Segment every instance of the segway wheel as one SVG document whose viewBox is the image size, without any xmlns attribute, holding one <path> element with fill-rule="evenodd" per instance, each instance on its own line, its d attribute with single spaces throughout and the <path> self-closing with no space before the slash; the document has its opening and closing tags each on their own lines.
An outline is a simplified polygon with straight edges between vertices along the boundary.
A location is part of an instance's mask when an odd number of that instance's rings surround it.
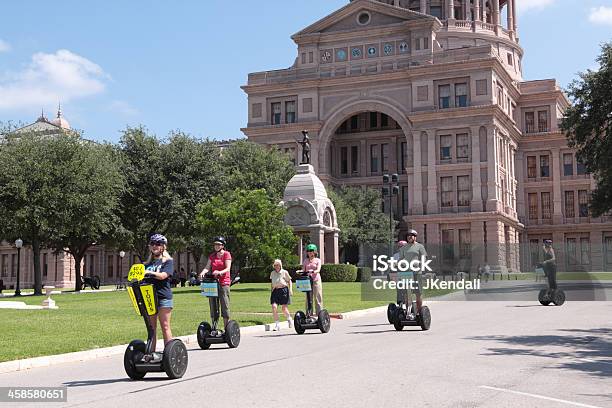
<svg viewBox="0 0 612 408">
<path fill-rule="evenodd" d="M 551 297 L 552 297 L 552 301 L 556 306 L 560 306 L 564 304 L 566 299 L 564 291 L 559 289 L 555 289 L 557 290 L 554 290 Z"/>
<path fill-rule="evenodd" d="M 330 325 L 331 325 L 329 313 L 328 314 L 327 310 L 323 309 L 318 313 L 317 320 L 317 324 L 319 328 L 322 333 L 328 333 L 330 329 Z"/>
<path fill-rule="evenodd" d="M 427 306 L 422 306 L 420 314 L 418 316 L 418 322 L 423 331 L 429 330 L 431 323 L 431 315 L 430 311 Z"/>
<path fill-rule="evenodd" d="M 98 290 L 100 289 L 101 281 L 99 277 L 98 276 L 94 276 L 92 279 L 92 283 L 93 289 Z"/>
<path fill-rule="evenodd" d="M 162 366 L 167 375 L 171 379 L 181 378 L 186 372 L 188 364 L 188 355 L 186 347 L 182 341 L 178 339 L 171 339 L 166 345 L 164 349 L 162 361 Z"/>
<path fill-rule="evenodd" d="M 241 336 L 240 335 L 240 328 L 238 323 L 234 320 L 230 320 L 225 328 L 225 332 L 224 334 L 226 342 L 230 348 L 237 348 L 240 343 Z"/>
<path fill-rule="evenodd" d="M 145 343 L 141 340 L 134 340 L 130 342 L 124 354 L 124 366 L 126 373 L 130 379 L 135 380 L 141 380 L 146 374 L 146 372 L 138 372 L 136 368 L 136 362 L 141 360 L 145 353 L 146 349 Z"/>
<path fill-rule="evenodd" d="M 539 301 L 542 305 L 547 306 L 551 303 L 551 301 L 548 296 L 548 291 L 545 289 L 543 289 L 539 291 L 538 298 Z"/>
<path fill-rule="evenodd" d="M 304 312 L 300 311 L 296 312 L 296 313 L 294 317 L 294 327 L 297 334 L 302 334 L 305 332 L 305 328 L 302 325 L 306 318 Z"/>
<path fill-rule="evenodd" d="M 394 320 L 395 312 L 396 312 L 397 306 L 395 303 L 389 303 L 387 310 L 387 314 L 388 322 L 392 324 L 393 324 Z"/>
<path fill-rule="evenodd" d="M 405 320 L 405 311 L 401 308 L 397 308 L 396 311 L 394 318 L 393 324 L 396 331 L 402 331 L 404 327 L 402 323 L 403 320 Z"/>
<path fill-rule="evenodd" d="M 212 330 L 212 328 L 209 323 L 204 321 L 200 323 L 198 327 L 197 334 L 197 340 L 200 347 L 200 348 L 204 350 L 209 349 L 211 344 L 206 342 L 206 339 L 210 337 L 210 334 Z"/>
</svg>

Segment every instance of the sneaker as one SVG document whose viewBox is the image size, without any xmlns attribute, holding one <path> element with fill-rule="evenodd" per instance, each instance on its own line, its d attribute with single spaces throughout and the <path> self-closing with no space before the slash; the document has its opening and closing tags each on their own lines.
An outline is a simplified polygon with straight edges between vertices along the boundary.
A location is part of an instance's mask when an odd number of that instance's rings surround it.
<svg viewBox="0 0 612 408">
<path fill-rule="evenodd" d="M 288 319 L 288 324 L 289 328 L 293 328 L 293 321 L 292 319 Z"/>
<path fill-rule="evenodd" d="M 280 331 L 280 327 L 279 322 L 276 322 L 274 327 L 273 330 L 274 331 Z"/>
</svg>

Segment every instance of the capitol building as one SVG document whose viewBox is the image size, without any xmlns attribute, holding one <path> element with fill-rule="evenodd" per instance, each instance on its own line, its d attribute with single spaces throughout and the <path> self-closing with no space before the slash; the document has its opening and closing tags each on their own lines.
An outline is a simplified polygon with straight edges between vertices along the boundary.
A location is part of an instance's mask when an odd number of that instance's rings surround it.
<svg viewBox="0 0 612 408">
<path fill-rule="evenodd" d="M 531 271 L 541 255 L 542 240 L 553 239 L 559 270 L 584 271 L 612 270 L 612 217 L 592 218 L 587 206 L 595 182 L 575 156 L 558 124 L 570 102 L 554 79 L 524 81 L 522 69 L 524 51 L 520 44 L 515 0 L 355 0 L 291 36 L 296 46 L 295 62 L 287 69 L 251 73 L 242 89 L 248 96 L 248 124 L 242 130 L 250 141 L 275 146 L 299 161 L 297 143 L 303 129 L 308 131 L 311 139 L 311 163 L 324 184 L 382 188 L 382 174 L 399 174 L 399 194 L 384 202 L 385 212 L 391 209 L 399 223 L 400 239 L 409 227 L 418 230 L 420 241 L 430 247 L 443 246 L 440 256 L 472 270 L 485 263 L 505 271 Z"/>
</svg>

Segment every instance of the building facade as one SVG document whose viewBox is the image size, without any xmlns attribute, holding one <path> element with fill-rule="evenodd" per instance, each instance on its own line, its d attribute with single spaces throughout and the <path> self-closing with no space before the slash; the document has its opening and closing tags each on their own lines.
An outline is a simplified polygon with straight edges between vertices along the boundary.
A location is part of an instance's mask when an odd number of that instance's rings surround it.
<svg viewBox="0 0 612 408">
<path fill-rule="evenodd" d="M 248 96 L 248 124 L 242 130 L 251 141 L 277 147 L 298 161 L 297 141 L 302 130 L 310 131 L 313 166 L 324 184 L 382 187 L 382 174 L 399 173 L 400 181 L 399 195 L 384 203 L 385 212 L 391 209 L 400 223 L 400 235 L 409 228 L 417 229 L 421 240 L 433 247 L 440 245 L 440 255 L 452 262 L 463 261 L 471 268 L 487 263 L 508 271 L 529 270 L 538 261 L 543 238 L 554 239 L 560 270 L 612 271 L 612 219 L 608 217 L 592 218 L 588 211 L 589 194 L 595 183 L 575 157 L 558 125 L 569 101 L 553 79 L 523 81 L 521 68 L 523 53 L 518 37 L 515 0 L 352 0 L 345 6 L 293 35 L 298 57 L 290 68 L 249 74 L 247 84 L 242 87 Z"/>
</svg>

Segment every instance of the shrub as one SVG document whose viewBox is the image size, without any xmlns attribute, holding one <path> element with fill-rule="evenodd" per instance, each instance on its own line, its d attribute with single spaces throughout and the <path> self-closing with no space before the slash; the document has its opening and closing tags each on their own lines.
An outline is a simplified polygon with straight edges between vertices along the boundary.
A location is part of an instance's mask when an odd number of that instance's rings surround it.
<svg viewBox="0 0 612 408">
<path fill-rule="evenodd" d="M 353 265 L 347 264 L 324 264 L 321 268 L 321 277 L 324 282 L 355 282 L 357 278 L 357 267 Z"/>
<path fill-rule="evenodd" d="M 357 270 L 357 277 L 356 281 L 359 282 L 367 282 L 369 281 L 372 274 L 372 268 L 370 267 L 358 267 Z"/>
</svg>

